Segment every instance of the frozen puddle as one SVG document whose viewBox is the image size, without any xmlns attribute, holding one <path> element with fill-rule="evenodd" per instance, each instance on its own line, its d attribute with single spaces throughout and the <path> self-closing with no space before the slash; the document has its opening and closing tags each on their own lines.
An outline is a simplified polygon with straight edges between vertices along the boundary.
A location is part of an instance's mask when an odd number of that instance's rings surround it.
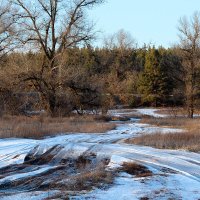
<svg viewBox="0 0 200 200">
<path fill-rule="evenodd" d="M 167 150 L 161 150 L 147 147 L 125 144 L 124 140 L 144 134 L 151 134 L 157 132 L 165 133 L 178 131 L 182 130 L 154 127 L 144 124 L 137 123 L 137 120 L 133 119 L 128 122 L 120 122 L 116 129 L 103 134 L 69 134 L 41 140 L 23 139 L 0 139 L 0 199 L 6 200 L 13 199 L 30 199 L 39 200 L 46 199 L 60 192 L 68 194 L 66 190 L 59 190 L 56 188 L 47 188 L 49 183 L 54 183 L 67 182 L 69 177 L 80 173 L 76 168 L 78 158 L 82 158 L 82 162 L 89 167 L 93 167 L 100 162 L 104 162 L 106 159 L 109 160 L 107 170 L 115 170 L 121 167 L 124 162 L 136 162 L 145 166 L 153 172 L 153 176 L 137 178 L 124 172 L 117 173 L 113 183 L 105 188 L 94 189 L 89 191 L 76 192 L 75 194 L 70 194 L 70 199 L 126 199 L 130 200 L 139 199 L 181 199 L 196 200 L 200 199 L 200 154 L 185 151 Z M 155 109 L 144 109 L 136 111 L 138 112 L 159 117 Z M 127 114 L 132 114 L 136 110 L 127 110 L 119 111 L 115 110 L 110 113 L 116 116 Z M 85 161 L 82 157 L 86 158 Z"/>
</svg>

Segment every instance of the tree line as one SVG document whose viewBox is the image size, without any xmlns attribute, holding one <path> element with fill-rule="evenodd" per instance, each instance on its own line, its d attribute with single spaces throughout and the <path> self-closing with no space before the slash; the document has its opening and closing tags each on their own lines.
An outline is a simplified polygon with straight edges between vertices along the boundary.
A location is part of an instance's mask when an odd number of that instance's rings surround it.
<svg viewBox="0 0 200 200">
<path fill-rule="evenodd" d="M 101 48 L 93 47 L 91 42 L 95 37 L 93 24 L 87 17 L 87 10 L 104 2 L 100 0 L 37 0 L 31 1 L 14 0 L 10 1 L 2 1 L 0 8 L 0 89 L 1 113 L 22 114 L 28 110 L 45 109 L 53 116 L 66 115 L 75 110 L 81 114 L 86 109 L 96 110 L 100 109 L 104 112 L 116 105 L 121 104 L 133 107 L 142 106 L 186 106 L 188 111 L 188 117 L 192 118 L 195 110 L 199 103 L 200 67 L 200 54 L 199 50 L 200 32 L 200 20 L 199 13 L 195 12 L 190 20 L 186 17 L 180 18 L 178 30 L 180 40 L 178 44 L 170 48 L 156 47 L 149 45 L 138 46 L 129 33 L 122 30 L 111 36 L 106 37 Z"/>
</svg>

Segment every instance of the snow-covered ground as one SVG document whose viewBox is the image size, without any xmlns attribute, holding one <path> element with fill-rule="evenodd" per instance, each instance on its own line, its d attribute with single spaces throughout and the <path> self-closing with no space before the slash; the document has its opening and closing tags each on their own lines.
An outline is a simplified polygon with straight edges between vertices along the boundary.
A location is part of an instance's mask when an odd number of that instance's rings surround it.
<svg viewBox="0 0 200 200">
<path fill-rule="evenodd" d="M 137 109 L 126 109 L 120 110 L 120 111 L 116 109 L 117 110 L 111 110 L 107 113 L 113 116 L 123 116 L 128 114 L 129 115 L 139 114 L 144 115 L 150 116 L 158 118 L 162 118 L 167 117 L 170 115 L 163 114 L 159 114 L 157 113 L 158 109 L 152 108 L 141 108 Z"/>
<path fill-rule="evenodd" d="M 162 118 L 170 116 L 165 114 L 161 114 L 155 113 L 159 110 L 150 108 L 146 108 L 144 109 L 135 109 L 137 112 L 143 115 L 146 115 L 155 117 L 160 118 L 158 117 Z"/>
<path fill-rule="evenodd" d="M 61 160 L 71 157 L 76 158 L 81 155 L 92 153 L 96 155 L 98 159 L 105 158 L 109 158 L 110 162 L 107 169 L 109 170 L 119 167 L 125 162 L 137 162 L 149 168 L 155 174 L 151 177 L 135 178 L 132 175 L 122 172 L 114 179 L 114 184 L 107 188 L 97 189 L 83 193 L 77 194 L 69 199 L 120 199 L 139 199 L 146 196 L 150 199 L 192 199 L 196 200 L 200 199 L 200 154 L 185 151 L 175 150 L 161 150 L 149 147 L 147 147 L 127 144 L 123 142 L 128 138 L 137 137 L 142 134 L 151 134 L 157 132 L 165 133 L 179 131 L 181 130 L 166 128 L 154 127 L 147 124 L 140 124 L 137 119 L 132 118 L 129 122 L 120 122 L 115 130 L 100 134 L 84 134 L 80 133 L 74 134 L 62 135 L 41 140 L 25 139 L 0 139 L 0 199 L 6 200 L 13 199 L 27 199 L 42 200 L 52 195 L 55 191 L 48 191 L 48 193 L 44 191 L 22 191 L 18 190 L 16 195 L 16 190 L 4 189 L 4 185 L 9 186 L 10 183 L 14 181 L 38 176 L 42 173 L 46 173 L 59 167 Z M 21 170 L 10 170 L 5 176 L 4 171 L 5 167 L 13 166 L 14 169 L 19 165 L 23 163 L 26 156 L 30 155 L 37 158 L 43 155 L 48 155 L 51 154 L 52 158 L 50 162 L 34 166 L 26 167 L 26 171 Z M 156 114 L 157 109 L 138 109 L 137 112 L 158 117 L 165 116 Z M 109 112 L 116 116 L 136 113 L 132 110 L 120 111 L 115 110 Z"/>
</svg>

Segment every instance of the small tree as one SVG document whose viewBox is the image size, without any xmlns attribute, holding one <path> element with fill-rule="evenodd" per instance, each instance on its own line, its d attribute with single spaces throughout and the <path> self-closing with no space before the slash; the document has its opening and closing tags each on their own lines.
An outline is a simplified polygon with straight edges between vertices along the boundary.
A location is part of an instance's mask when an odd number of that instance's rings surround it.
<svg viewBox="0 0 200 200">
<path fill-rule="evenodd" d="M 197 99 L 199 91 L 200 81 L 200 14 L 197 12 L 195 12 L 192 17 L 190 21 L 185 17 L 184 17 L 180 19 L 178 28 L 180 41 L 180 46 L 182 59 L 182 63 L 184 72 L 185 92 L 186 96 L 186 104 L 189 118 L 193 118 L 195 106 L 195 103 Z"/>
</svg>

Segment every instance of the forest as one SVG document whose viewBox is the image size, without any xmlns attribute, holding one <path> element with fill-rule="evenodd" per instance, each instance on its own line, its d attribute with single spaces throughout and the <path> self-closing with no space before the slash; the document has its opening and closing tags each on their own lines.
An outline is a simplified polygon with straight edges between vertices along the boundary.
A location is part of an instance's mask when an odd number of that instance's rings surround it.
<svg viewBox="0 0 200 200">
<path fill-rule="evenodd" d="M 188 117 L 193 118 L 194 110 L 199 106 L 200 66 L 200 54 L 199 50 L 200 34 L 200 20 L 199 13 L 195 12 L 191 18 L 184 17 L 180 19 L 177 33 L 180 39 L 175 45 L 169 48 L 159 47 L 149 44 L 145 44 L 140 47 L 130 34 L 122 29 L 112 35 L 105 36 L 101 47 L 94 46 L 93 42 L 95 38 L 94 25 L 87 17 L 87 10 L 104 2 L 100 0 L 75 0 L 66 5 L 64 1 L 45 1 L 41 0 L 33 1 L 12 0 L 14 1 L 2 1 L 0 9 L 0 100 L 0 115 L 8 114 L 17 115 L 25 114 L 40 110 L 45 110 L 52 116 L 65 116 L 75 110 L 81 115 L 84 110 L 101 111 L 106 113 L 108 109 L 113 108 L 119 105 L 132 108 L 144 106 L 167 107 L 185 106 L 188 112 Z"/>
</svg>

